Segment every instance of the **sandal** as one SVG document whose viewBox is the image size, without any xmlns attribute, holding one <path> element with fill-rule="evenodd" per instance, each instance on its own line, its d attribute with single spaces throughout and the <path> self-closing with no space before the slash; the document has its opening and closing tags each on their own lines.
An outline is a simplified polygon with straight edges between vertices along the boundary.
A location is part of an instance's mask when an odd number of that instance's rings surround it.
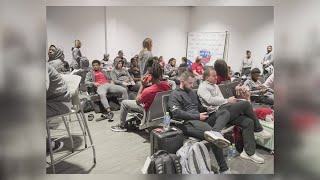
<svg viewBox="0 0 320 180">
<path fill-rule="evenodd" d="M 88 121 L 92 121 L 94 119 L 94 115 L 93 114 L 89 114 L 88 117 Z"/>
</svg>

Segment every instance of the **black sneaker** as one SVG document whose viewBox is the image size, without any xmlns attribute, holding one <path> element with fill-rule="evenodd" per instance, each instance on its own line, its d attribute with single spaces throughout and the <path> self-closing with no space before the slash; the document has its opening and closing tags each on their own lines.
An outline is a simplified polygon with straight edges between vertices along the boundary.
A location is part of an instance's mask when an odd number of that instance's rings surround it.
<svg viewBox="0 0 320 180">
<path fill-rule="evenodd" d="M 119 126 L 121 125 L 115 125 L 117 126 L 112 126 L 111 129 L 112 131 L 117 132 L 123 132 L 127 131 L 127 129 L 123 127 Z"/>
<path fill-rule="evenodd" d="M 53 144 L 54 142 L 54 146 L 52 148 L 53 153 L 54 153 L 62 149 L 64 144 L 62 141 L 54 141 Z M 50 152 L 49 148 L 46 148 L 48 149 L 46 150 L 48 155 Z"/>
</svg>

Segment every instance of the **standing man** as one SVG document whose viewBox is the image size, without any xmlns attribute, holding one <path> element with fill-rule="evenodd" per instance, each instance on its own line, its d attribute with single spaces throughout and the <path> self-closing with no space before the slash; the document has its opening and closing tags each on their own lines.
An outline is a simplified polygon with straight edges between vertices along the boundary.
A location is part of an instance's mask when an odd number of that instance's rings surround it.
<svg viewBox="0 0 320 180">
<path fill-rule="evenodd" d="M 263 67 L 263 73 L 265 77 L 266 78 L 273 73 L 274 57 L 274 55 L 272 51 L 273 49 L 271 45 L 270 44 L 267 48 L 267 53 L 264 57 L 261 63 Z"/>
<path fill-rule="evenodd" d="M 74 69 L 79 69 L 83 67 L 80 67 L 81 65 L 82 54 L 80 50 L 80 49 L 82 45 L 83 44 L 79 41 L 81 40 L 75 40 L 75 45 L 76 46 L 72 47 L 71 51 L 72 49 L 72 55 L 73 59 L 70 66 Z"/>
<path fill-rule="evenodd" d="M 117 85 L 114 84 L 114 83 L 109 76 L 108 78 L 107 71 L 105 70 L 100 68 L 100 64 L 101 64 L 99 60 L 93 60 L 92 62 L 93 70 L 89 71 L 86 76 L 85 83 L 87 86 L 91 87 L 93 86 L 97 88 L 97 92 L 100 97 L 101 101 L 102 104 L 108 113 L 107 114 L 107 119 L 112 119 L 113 117 L 113 113 L 111 112 L 109 104 L 106 95 L 108 93 L 118 93 L 118 92 L 122 93 L 122 98 L 124 99 L 128 99 L 128 96 L 127 89 L 121 86 Z"/>
<path fill-rule="evenodd" d="M 243 61 L 242 59 L 241 72 L 241 76 L 246 75 L 244 76 L 248 76 L 250 73 L 252 65 L 253 59 L 252 61 L 251 55 L 251 51 L 247 50 L 246 53 L 246 57 L 244 57 Z"/>
</svg>

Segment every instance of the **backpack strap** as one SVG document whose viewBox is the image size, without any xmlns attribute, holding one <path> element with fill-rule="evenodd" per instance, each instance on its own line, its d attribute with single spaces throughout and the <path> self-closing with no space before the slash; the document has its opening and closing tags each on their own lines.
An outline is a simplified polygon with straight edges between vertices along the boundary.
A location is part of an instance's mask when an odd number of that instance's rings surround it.
<svg viewBox="0 0 320 180">
<path fill-rule="evenodd" d="M 211 167 L 210 156 L 206 146 L 201 142 L 199 142 L 200 150 L 202 154 L 202 156 L 206 157 L 205 158 L 204 161 L 205 159 L 205 163 L 206 165 L 208 170 L 211 171 Z"/>
<path fill-rule="evenodd" d="M 198 173 L 195 166 L 195 161 L 196 161 L 194 156 L 195 156 L 194 152 L 193 151 L 193 147 L 192 145 L 188 152 L 187 157 L 187 161 L 188 173 L 191 174 L 198 174 Z"/>
<path fill-rule="evenodd" d="M 171 157 L 172 162 L 174 165 L 176 174 L 182 174 L 182 169 L 181 165 L 179 161 L 179 157 L 178 157 L 175 155 L 169 154 L 170 159 Z"/>
<path fill-rule="evenodd" d="M 157 156 L 159 157 L 155 158 L 155 170 L 156 174 L 164 174 L 164 167 L 163 156 Z"/>
<path fill-rule="evenodd" d="M 196 163 L 195 167 L 196 169 L 198 174 L 210 174 L 211 170 L 210 165 L 210 159 L 209 154 L 206 148 L 201 142 L 197 142 L 192 148 L 193 154 L 194 152 L 194 156 Z"/>
</svg>

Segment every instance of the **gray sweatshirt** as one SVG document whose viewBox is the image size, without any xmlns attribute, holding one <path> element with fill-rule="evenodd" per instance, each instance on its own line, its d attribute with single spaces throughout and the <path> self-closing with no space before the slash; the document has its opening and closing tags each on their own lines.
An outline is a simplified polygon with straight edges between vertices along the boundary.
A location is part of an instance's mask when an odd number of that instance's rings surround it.
<svg viewBox="0 0 320 180">
<path fill-rule="evenodd" d="M 147 60 L 151 57 L 153 57 L 152 52 L 150 51 L 141 51 L 139 55 L 140 71 L 140 72 L 142 76 L 147 72 L 147 68 L 145 68 Z"/>
<path fill-rule="evenodd" d="M 127 82 L 127 83 L 131 81 L 132 80 L 134 79 L 130 76 L 130 75 L 128 71 L 128 70 L 123 67 L 122 69 L 118 69 L 117 67 L 118 63 L 122 60 L 118 58 L 117 58 L 115 63 L 115 67 L 112 71 L 111 74 L 111 78 L 114 82 L 114 83 L 118 85 L 122 85 L 124 83 L 122 82 Z"/>
<path fill-rule="evenodd" d="M 82 55 L 80 49 L 78 48 L 73 47 L 72 50 L 73 63 L 71 64 L 73 64 L 73 68 L 75 69 L 79 69 L 80 67 L 80 62 Z"/>
<path fill-rule="evenodd" d="M 199 97 L 199 99 L 201 103 L 204 107 L 208 107 L 211 106 L 214 110 L 214 111 L 218 110 L 218 109 L 221 105 L 229 103 L 228 102 L 228 100 L 224 98 L 222 94 L 218 85 L 209 83 L 210 82 L 204 81 L 199 85 L 197 93 Z"/>
<path fill-rule="evenodd" d="M 270 61 L 268 62 L 268 66 L 270 64 L 274 65 L 274 56 L 272 52 L 268 53 L 264 56 L 264 58 L 262 62 L 263 63 L 266 61 Z"/>
<path fill-rule="evenodd" d="M 244 85 L 248 86 L 250 89 L 250 93 L 254 95 L 255 94 L 259 94 L 259 91 L 261 90 L 256 90 L 256 89 L 259 85 L 263 85 L 262 84 L 258 79 L 255 83 L 251 78 L 249 79 L 247 79 L 244 83 Z"/>
<path fill-rule="evenodd" d="M 95 79 L 94 70 L 89 71 L 86 75 L 85 82 L 85 83 L 88 87 L 92 87 L 94 85 Z M 110 76 L 107 70 L 101 69 L 101 70 L 105 76 L 106 78 L 107 79 L 111 81 L 111 77 L 108 76 Z"/>
<path fill-rule="evenodd" d="M 47 88 L 46 99 L 47 101 L 66 102 L 71 102 L 71 98 L 70 93 L 68 89 L 68 87 L 65 81 L 57 71 L 52 67 L 48 64 L 47 65 L 47 69 L 48 67 L 46 79 Z"/>
<path fill-rule="evenodd" d="M 164 68 L 164 74 L 169 76 L 169 79 L 173 80 L 177 79 L 177 75 L 178 75 L 176 71 L 174 69 L 176 68 L 170 65 L 172 64 L 166 64 Z"/>
</svg>

